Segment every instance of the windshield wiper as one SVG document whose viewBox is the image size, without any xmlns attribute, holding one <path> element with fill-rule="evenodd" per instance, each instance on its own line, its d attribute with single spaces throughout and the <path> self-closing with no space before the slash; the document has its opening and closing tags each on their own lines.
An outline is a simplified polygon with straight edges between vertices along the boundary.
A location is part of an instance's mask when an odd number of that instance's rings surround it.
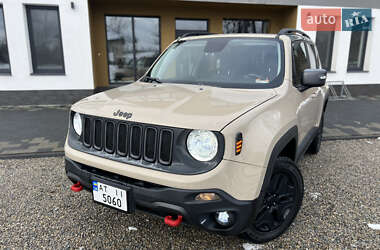
<svg viewBox="0 0 380 250">
<path fill-rule="evenodd" d="M 144 80 L 150 82 L 162 83 L 159 79 L 154 77 L 148 76 L 146 76 Z"/>
</svg>

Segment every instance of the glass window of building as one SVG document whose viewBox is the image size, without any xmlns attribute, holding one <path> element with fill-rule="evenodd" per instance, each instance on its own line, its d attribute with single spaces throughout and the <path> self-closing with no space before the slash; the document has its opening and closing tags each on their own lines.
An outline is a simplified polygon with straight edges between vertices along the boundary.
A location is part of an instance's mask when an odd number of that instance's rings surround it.
<svg viewBox="0 0 380 250">
<path fill-rule="evenodd" d="M 0 5 L 0 73 L 10 73 L 10 66 L 8 50 L 6 34 L 5 27 L 4 14 L 2 5 Z"/>
<path fill-rule="evenodd" d="M 142 17 L 120 16 L 105 16 L 106 26 L 108 60 L 109 80 L 111 84 L 119 84 L 134 81 L 141 77 L 160 54 L 160 40 L 159 17 Z"/>
<path fill-rule="evenodd" d="M 334 36 L 335 32 L 333 31 L 317 31 L 316 36 L 316 44 L 320 58 L 322 66 L 322 68 L 328 71 L 331 71 L 332 57 L 334 42 Z"/>
<path fill-rule="evenodd" d="M 196 32 L 194 33 L 201 32 L 208 32 L 208 20 L 204 20 L 186 19 L 176 19 L 176 38 L 183 35 L 187 33 L 191 33 Z"/>
<path fill-rule="evenodd" d="M 365 57 L 368 34 L 368 31 L 352 31 L 351 39 L 350 44 L 349 56 L 347 68 L 347 71 L 363 71 Z"/>
<path fill-rule="evenodd" d="M 27 17 L 32 60 L 33 72 L 35 74 L 64 74 L 65 72 L 62 42 L 60 24 L 59 11 L 58 7 L 52 6 L 26 6 Z"/>
<path fill-rule="evenodd" d="M 223 32 L 226 33 L 268 33 L 269 29 L 269 21 L 262 20 L 240 19 L 224 19 L 223 22 Z"/>
</svg>

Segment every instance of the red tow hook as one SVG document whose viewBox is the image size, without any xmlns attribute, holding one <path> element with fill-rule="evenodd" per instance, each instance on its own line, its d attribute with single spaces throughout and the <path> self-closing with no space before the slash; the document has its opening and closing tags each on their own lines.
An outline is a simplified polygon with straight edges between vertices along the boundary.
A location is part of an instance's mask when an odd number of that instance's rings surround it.
<svg viewBox="0 0 380 250">
<path fill-rule="evenodd" d="M 83 188 L 84 187 L 80 184 L 79 180 L 78 182 L 72 185 L 70 189 L 75 192 L 80 192 Z"/>
<path fill-rule="evenodd" d="M 172 216 L 166 216 L 164 220 L 165 224 L 167 224 L 167 225 L 172 227 L 176 227 L 180 225 L 182 221 L 182 215 L 178 215 L 176 220 L 173 219 Z"/>
</svg>

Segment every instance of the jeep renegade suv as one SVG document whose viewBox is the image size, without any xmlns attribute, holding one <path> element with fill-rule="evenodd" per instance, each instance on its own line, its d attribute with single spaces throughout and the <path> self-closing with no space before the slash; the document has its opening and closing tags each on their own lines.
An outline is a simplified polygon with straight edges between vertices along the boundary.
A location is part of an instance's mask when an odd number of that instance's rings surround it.
<svg viewBox="0 0 380 250">
<path fill-rule="evenodd" d="M 254 243 L 266 242 L 280 235 L 289 227 L 300 208 L 304 193 L 303 179 L 296 163 L 307 150 L 314 154 L 319 151 L 322 135 L 324 111 L 326 107 L 328 89 L 325 85 L 326 71 L 322 69 L 316 47 L 307 35 L 300 31 L 286 29 L 277 34 L 186 35 L 174 41 L 153 64 L 143 77 L 134 83 L 85 98 L 72 106 L 69 129 L 65 148 L 66 174 L 73 183 L 72 190 L 80 191 L 83 187 L 92 192 L 94 201 L 132 214 L 136 209 L 159 215 L 169 226 L 177 226 L 183 221 L 213 232 L 248 236 Z"/>
</svg>

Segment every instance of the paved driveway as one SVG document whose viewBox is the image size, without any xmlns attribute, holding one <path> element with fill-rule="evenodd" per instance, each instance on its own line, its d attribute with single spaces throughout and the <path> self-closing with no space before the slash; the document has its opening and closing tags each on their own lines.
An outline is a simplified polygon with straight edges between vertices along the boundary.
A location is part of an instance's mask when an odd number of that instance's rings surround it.
<svg viewBox="0 0 380 250">
<path fill-rule="evenodd" d="M 362 98 L 362 99 L 335 101 L 330 101 L 327 108 L 325 122 L 324 137 L 328 139 L 356 137 L 366 136 L 379 137 L 380 135 L 380 99 L 368 98 Z"/>
<path fill-rule="evenodd" d="M 29 154 L 49 152 L 62 152 L 67 131 L 69 112 L 69 106 L 55 106 L 26 106 L 0 107 L 0 155 L 25 154 Z"/>
</svg>

